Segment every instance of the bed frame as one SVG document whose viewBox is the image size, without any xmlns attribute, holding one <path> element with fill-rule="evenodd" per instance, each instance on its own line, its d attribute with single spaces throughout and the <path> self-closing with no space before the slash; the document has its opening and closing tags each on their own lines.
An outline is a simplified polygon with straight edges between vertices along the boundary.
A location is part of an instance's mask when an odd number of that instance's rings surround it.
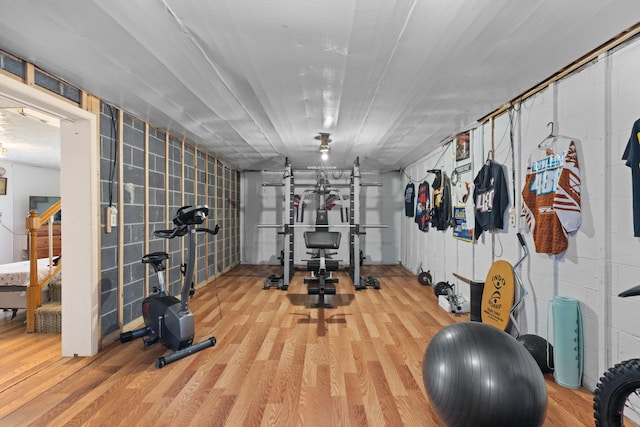
<svg viewBox="0 0 640 427">
<path fill-rule="evenodd" d="M 31 269 L 29 260 L 9 263 L 0 265 L 0 309 L 13 311 L 12 319 L 16 317 L 17 311 L 21 309 L 27 309 L 27 300 L 26 295 L 30 282 Z M 38 229 L 35 245 L 37 256 L 38 271 L 37 271 L 38 283 L 42 282 L 50 271 L 49 265 L 57 266 L 57 259 L 61 251 L 61 227 L 59 222 L 51 224 L 53 225 L 46 224 Z M 47 284 L 43 282 L 42 289 L 42 301 L 48 301 Z M 55 258 L 50 257 L 50 241 L 51 243 L 51 255 L 57 257 Z"/>
<path fill-rule="evenodd" d="M 8 281 L 12 284 L 4 284 L 0 285 L 0 309 L 5 310 L 12 310 L 11 320 L 16 317 L 18 310 L 23 309 L 27 309 L 27 289 L 29 285 L 28 281 L 25 281 L 20 284 L 14 284 L 13 282 L 16 278 L 30 273 L 28 262 L 25 269 L 24 262 L 5 264 L 1 266 L 3 271 L 0 274 L 0 282 L 6 282 Z M 48 289 L 44 285 L 41 290 L 41 297 L 42 301 L 48 300 Z M 44 270 L 42 263 L 39 263 L 39 270 Z M 4 280 L 6 275 L 10 275 L 9 280 Z"/>
</svg>

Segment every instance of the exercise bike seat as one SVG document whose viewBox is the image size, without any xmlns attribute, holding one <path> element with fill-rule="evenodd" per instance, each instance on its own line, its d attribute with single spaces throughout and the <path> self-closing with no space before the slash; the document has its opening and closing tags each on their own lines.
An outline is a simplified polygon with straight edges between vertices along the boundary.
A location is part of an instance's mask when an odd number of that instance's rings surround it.
<svg viewBox="0 0 640 427">
<path fill-rule="evenodd" d="M 170 258 L 169 254 L 165 252 L 155 252 L 153 253 L 145 254 L 142 259 L 141 262 L 145 264 L 161 265 L 163 261 Z"/>
</svg>

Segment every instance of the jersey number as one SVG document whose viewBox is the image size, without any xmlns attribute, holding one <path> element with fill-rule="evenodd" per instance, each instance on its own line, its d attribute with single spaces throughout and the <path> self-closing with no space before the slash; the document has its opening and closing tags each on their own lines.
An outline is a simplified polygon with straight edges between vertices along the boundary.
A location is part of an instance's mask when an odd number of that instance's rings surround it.
<svg viewBox="0 0 640 427">
<path fill-rule="evenodd" d="M 547 170 L 537 173 L 531 186 L 530 189 L 531 192 L 535 191 L 537 196 L 544 194 L 552 193 L 556 191 L 562 168 L 554 168 L 556 169 Z"/>
</svg>

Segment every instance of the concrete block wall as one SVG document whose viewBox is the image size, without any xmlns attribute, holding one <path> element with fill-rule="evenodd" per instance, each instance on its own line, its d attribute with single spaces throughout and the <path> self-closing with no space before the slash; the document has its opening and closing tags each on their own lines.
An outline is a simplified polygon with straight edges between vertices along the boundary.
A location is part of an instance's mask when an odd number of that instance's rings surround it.
<svg viewBox="0 0 640 427">
<path fill-rule="evenodd" d="M 145 199 L 144 192 L 144 168 L 145 164 L 144 159 L 145 152 L 144 141 L 144 123 L 125 113 L 123 121 L 123 144 L 122 148 L 124 193 L 124 206 L 119 207 L 119 214 L 124 216 L 124 245 L 123 249 L 124 267 L 124 324 L 128 323 L 141 315 L 141 302 L 145 295 L 145 267 L 140 261 L 145 252 L 144 243 L 145 239 L 144 212 Z"/>
<path fill-rule="evenodd" d="M 101 199 L 102 203 L 101 264 L 101 332 L 103 338 L 117 331 L 124 325 L 140 321 L 142 300 L 158 282 L 152 269 L 148 269 L 139 261 L 146 252 L 166 251 L 171 255 L 166 264 L 165 278 L 170 294 L 179 295 L 183 278 L 180 271 L 180 265 L 186 261 L 186 242 L 177 238 L 168 241 L 154 236 L 154 230 L 172 228 L 171 220 L 179 208 L 186 205 L 209 204 L 210 210 L 206 226 L 212 227 L 224 221 L 223 212 L 237 216 L 236 199 L 238 193 L 229 194 L 227 199 L 222 198 L 222 188 L 216 188 L 215 176 L 222 177 L 226 173 L 231 177 L 237 177 L 236 171 L 231 171 L 212 155 L 208 155 L 195 147 L 145 123 L 124 112 L 122 123 L 122 165 L 116 164 L 113 185 L 109 184 L 116 134 L 112 128 L 111 111 L 106 104 L 102 104 L 100 120 L 101 150 Z M 217 236 L 206 238 L 203 233 L 197 236 L 196 268 L 193 281 L 197 285 L 205 283 L 219 273 L 228 270 L 238 263 L 238 248 L 223 247 Z M 110 234 L 105 232 L 104 208 L 108 205 L 110 186 L 112 190 L 112 202 L 123 222 L 123 227 L 115 226 Z M 231 237 L 238 234 L 228 233 L 230 245 L 239 243 Z M 117 170 L 121 166 L 123 177 L 120 183 Z M 123 197 L 122 207 L 118 205 L 120 189 Z M 124 245 L 119 249 L 120 236 Z"/>
</svg>

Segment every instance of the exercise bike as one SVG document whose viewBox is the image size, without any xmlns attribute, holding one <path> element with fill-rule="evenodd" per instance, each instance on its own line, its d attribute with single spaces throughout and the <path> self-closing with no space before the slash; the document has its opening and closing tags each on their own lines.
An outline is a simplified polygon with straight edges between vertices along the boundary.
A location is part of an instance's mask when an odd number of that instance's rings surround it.
<svg viewBox="0 0 640 427">
<path fill-rule="evenodd" d="M 623 361 L 608 369 L 599 380 L 594 393 L 593 403 L 595 423 L 596 427 L 614 427 L 623 426 L 625 421 L 625 415 L 637 422 L 640 420 L 640 359 L 636 358 Z M 640 296 L 640 284 L 619 294 L 620 297 Z"/>
<path fill-rule="evenodd" d="M 179 209 L 172 221 L 175 226 L 172 230 L 158 230 L 154 232 L 154 236 L 169 239 L 188 235 L 188 242 L 187 263 L 180 269 L 184 277 L 181 292 L 181 300 L 167 293 L 164 277 L 164 261 L 170 257 L 166 252 L 156 252 L 145 255 L 142 259 L 142 263 L 151 264 L 158 278 L 158 287 L 147 297 L 142 301 L 142 312 L 145 326 L 141 328 L 120 334 L 120 341 L 124 343 L 134 339 L 144 337 L 144 347 L 160 342 L 172 349 L 173 353 L 156 359 L 155 366 L 159 368 L 216 344 L 216 338 L 212 337 L 193 345 L 194 333 L 194 318 L 188 307 L 188 298 L 193 295 L 193 275 L 196 253 L 196 233 L 203 232 L 216 235 L 219 229 L 217 224 L 213 230 L 195 227 L 205 221 L 209 211 L 206 205 L 186 206 Z"/>
</svg>

